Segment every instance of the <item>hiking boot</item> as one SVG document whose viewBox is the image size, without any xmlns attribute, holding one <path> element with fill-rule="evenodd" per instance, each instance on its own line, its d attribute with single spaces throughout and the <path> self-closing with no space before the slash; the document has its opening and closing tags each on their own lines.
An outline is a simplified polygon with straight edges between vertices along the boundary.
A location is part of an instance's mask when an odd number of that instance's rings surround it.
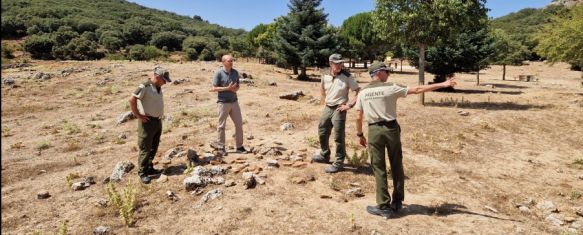
<svg viewBox="0 0 583 235">
<path fill-rule="evenodd" d="M 327 167 L 326 166 L 325 172 L 328 173 L 335 173 L 343 170 L 343 165 L 339 164 L 333 164 L 331 165 Z"/>
<path fill-rule="evenodd" d="M 317 153 L 312 156 L 312 160 L 315 162 L 324 163 L 329 163 L 330 161 L 330 157 L 325 157 L 320 154 L 322 153 Z"/>
<path fill-rule="evenodd" d="M 146 169 L 144 173 L 147 175 L 155 175 L 160 174 L 164 171 L 163 170 L 159 170 L 154 168 L 150 168 Z"/>
<path fill-rule="evenodd" d="M 242 146 L 238 148 L 237 147 L 236 152 L 239 153 L 246 154 L 250 152 L 247 150 Z"/>
<path fill-rule="evenodd" d="M 386 218 L 390 218 L 393 214 L 393 212 L 390 208 L 386 208 L 380 207 L 378 205 L 376 206 L 367 206 L 367 212 L 373 215 L 381 216 Z"/>
<path fill-rule="evenodd" d="M 391 202 L 390 208 L 394 213 L 399 212 L 402 208 L 402 201 L 393 201 L 394 202 Z"/>
<path fill-rule="evenodd" d="M 227 156 L 228 154 L 224 148 L 220 148 L 219 150 L 218 148 L 218 154 L 222 156 Z"/>
<path fill-rule="evenodd" d="M 149 184 L 151 180 L 150 177 L 146 176 L 148 175 L 143 175 L 139 177 L 141 178 L 140 179 L 143 184 Z"/>
</svg>

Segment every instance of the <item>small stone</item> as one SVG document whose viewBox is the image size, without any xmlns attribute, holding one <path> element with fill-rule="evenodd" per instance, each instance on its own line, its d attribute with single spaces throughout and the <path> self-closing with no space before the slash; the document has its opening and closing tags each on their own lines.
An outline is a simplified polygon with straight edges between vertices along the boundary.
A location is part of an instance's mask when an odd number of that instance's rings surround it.
<svg viewBox="0 0 583 235">
<path fill-rule="evenodd" d="M 253 135 L 249 135 L 248 137 L 247 135 L 247 140 L 253 140 L 254 138 L 254 136 Z"/>
<path fill-rule="evenodd" d="M 469 112 L 463 110 L 459 110 L 457 113 L 461 116 L 468 116 L 469 114 Z"/>
<path fill-rule="evenodd" d="M 250 172 L 246 172 L 242 174 L 244 175 L 243 176 L 244 184 L 243 185 L 245 189 L 247 189 L 254 188 L 257 182 L 256 181 L 255 176 L 254 178 L 254 173 Z"/>
<path fill-rule="evenodd" d="M 155 181 L 158 183 L 164 183 L 168 181 L 168 177 L 167 175 L 161 174 L 157 180 Z"/>
<path fill-rule="evenodd" d="M 94 184 L 96 183 L 94 177 L 92 176 L 87 176 L 84 178 L 84 182 L 87 184 L 92 185 L 90 184 Z"/>
<path fill-rule="evenodd" d="M 285 123 L 281 125 L 280 128 L 281 131 L 286 131 L 294 129 L 294 125 L 291 123 Z"/>
<path fill-rule="evenodd" d="M 292 183 L 297 184 L 305 184 L 306 182 L 306 180 L 302 177 L 293 177 L 291 180 Z"/>
<path fill-rule="evenodd" d="M 119 135 L 118 138 L 119 139 L 127 139 L 127 135 L 124 133 L 123 133 Z"/>
<path fill-rule="evenodd" d="M 37 199 L 46 199 L 50 197 L 51 196 L 48 191 L 44 190 L 43 190 L 37 193 Z"/>
<path fill-rule="evenodd" d="M 73 189 L 71 190 L 78 191 L 83 190 L 88 187 L 90 186 L 90 184 L 85 182 L 75 182 L 77 183 L 73 183 L 71 187 Z"/>
<path fill-rule="evenodd" d="M 104 235 L 111 234 L 111 228 L 109 227 L 104 226 L 100 226 L 96 228 L 95 228 L 93 232 L 94 235 Z"/>
<path fill-rule="evenodd" d="M 41 170 L 40 169 L 39 174 L 43 174 L 48 172 L 45 170 Z"/>
<path fill-rule="evenodd" d="M 498 210 L 495 209 L 495 208 L 485 205 L 484 207 L 489 210 L 495 213 L 499 213 Z"/>
<path fill-rule="evenodd" d="M 564 217 L 564 221 L 568 223 L 571 223 L 577 220 L 576 219 L 575 217 L 566 216 L 568 217 Z"/>
<path fill-rule="evenodd" d="M 291 156 L 290 160 L 294 162 L 303 161 L 303 157 L 295 155 L 296 156 Z"/>
<path fill-rule="evenodd" d="M 572 222 L 569 227 L 570 228 L 576 229 L 577 230 L 582 228 L 583 226 L 583 222 L 581 221 L 574 221 L 576 222 Z"/>
<path fill-rule="evenodd" d="M 168 199 L 173 200 L 177 200 L 177 196 L 174 192 L 170 191 L 166 191 L 166 195 Z"/>
<path fill-rule="evenodd" d="M 363 190 L 359 187 L 354 187 L 356 188 L 352 188 L 346 191 L 346 196 L 358 197 L 362 197 L 366 195 L 364 194 Z"/>
<path fill-rule="evenodd" d="M 552 201 L 542 201 L 537 204 L 537 208 L 543 212 L 543 214 L 551 213 L 554 212 L 558 212 L 558 210 L 557 208 Z"/>
<path fill-rule="evenodd" d="M 274 159 L 269 159 L 271 160 L 267 160 L 267 165 L 273 167 L 279 167 L 278 161 Z"/>
<path fill-rule="evenodd" d="M 531 212 L 531 211 L 528 207 L 524 206 L 520 206 L 519 208 L 520 212 L 526 214 L 530 214 Z"/>
<path fill-rule="evenodd" d="M 579 175 L 578 178 L 579 180 L 583 180 L 583 175 Z"/>
<path fill-rule="evenodd" d="M 125 174 L 126 173 L 130 171 L 134 168 L 134 164 L 132 162 L 124 160 L 117 163 L 113 170 L 112 174 L 109 178 L 113 181 L 120 181 Z"/>
<path fill-rule="evenodd" d="M 231 187 L 236 185 L 235 181 L 233 180 L 226 180 L 224 184 L 226 188 L 227 187 Z"/>
<path fill-rule="evenodd" d="M 578 215 L 582 217 L 583 217 L 583 207 L 572 207 L 573 212 Z"/>
<path fill-rule="evenodd" d="M 95 206 L 104 208 L 108 206 L 108 200 L 104 198 L 100 198 L 95 201 Z"/>
<path fill-rule="evenodd" d="M 320 198 L 323 199 L 331 199 L 332 197 L 333 196 L 325 195 L 320 195 Z"/>
<path fill-rule="evenodd" d="M 293 163 L 292 166 L 293 167 L 298 168 L 307 166 L 308 163 L 307 162 L 303 162 L 297 161 Z"/>
<path fill-rule="evenodd" d="M 361 184 L 359 183 L 353 182 L 349 184 L 350 186 L 355 187 L 361 187 Z"/>
</svg>

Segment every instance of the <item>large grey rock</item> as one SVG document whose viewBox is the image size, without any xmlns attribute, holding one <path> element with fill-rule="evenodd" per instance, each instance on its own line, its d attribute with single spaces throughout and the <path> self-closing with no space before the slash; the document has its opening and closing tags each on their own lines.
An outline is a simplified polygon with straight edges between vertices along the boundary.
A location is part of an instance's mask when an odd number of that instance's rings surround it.
<svg viewBox="0 0 583 235">
<path fill-rule="evenodd" d="M 209 200 L 213 200 L 221 196 L 223 192 L 222 191 L 218 189 L 215 189 L 208 192 L 201 198 L 201 202 L 204 203 L 208 202 Z"/>
<path fill-rule="evenodd" d="M 6 78 L 2 80 L 2 84 L 7 86 L 11 86 L 15 84 L 15 79 L 13 78 Z"/>
<path fill-rule="evenodd" d="M 172 148 L 166 151 L 162 156 L 162 160 L 165 160 L 170 161 L 177 156 L 179 152 L 185 151 L 183 147 L 181 146 L 177 146 L 179 147 Z"/>
<path fill-rule="evenodd" d="M 83 190 L 91 185 L 90 184 L 90 183 L 83 181 L 84 182 L 79 182 L 73 183 L 71 187 L 73 189 L 71 190 L 78 191 Z"/>
<path fill-rule="evenodd" d="M 128 111 L 123 113 L 118 117 L 117 122 L 118 125 L 128 121 L 136 118 L 132 112 L 130 111 Z"/>
<path fill-rule="evenodd" d="M 225 174 L 229 169 L 218 166 L 214 166 L 210 168 L 205 168 L 201 166 L 197 166 L 193 171 L 192 175 L 184 179 L 183 183 L 186 190 L 193 190 L 197 188 L 202 188 L 209 184 L 213 184 L 218 185 L 225 183 L 225 179 L 221 175 Z"/>
<path fill-rule="evenodd" d="M 563 216 L 557 213 L 551 213 L 545 217 L 545 220 L 552 224 L 556 226 L 560 226 L 564 224 L 563 217 Z"/>
<path fill-rule="evenodd" d="M 100 227 L 95 228 L 93 232 L 94 235 L 107 235 L 112 233 L 110 232 L 112 232 L 110 227 L 102 226 L 98 226 Z"/>
<path fill-rule="evenodd" d="M 551 201 L 542 201 L 537 204 L 537 208 L 545 215 L 549 213 L 558 212 L 558 210 L 554 203 Z"/>
<path fill-rule="evenodd" d="M 191 190 L 202 187 L 206 186 L 206 183 L 201 176 L 197 175 L 193 175 L 193 176 L 188 177 L 183 180 L 183 184 L 186 190 Z"/>
<path fill-rule="evenodd" d="M 126 173 L 130 171 L 135 167 L 133 163 L 124 160 L 117 163 L 113 170 L 111 176 L 108 178 L 112 181 L 120 181 L 124 175 Z"/>
<path fill-rule="evenodd" d="M 267 160 L 267 165 L 273 167 L 279 167 L 278 161 L 274 159 L 269 159 L 271 160 Z"/>
<path fill-rule="evenodd" d="M 365 196 L 363 190 L 359 187 L 354 187 L 356 188 L 352 188 L 346 191 L 346 195 L 350 197 L 361 197 Z"/>
<path fill-rule="evenodd" d="M 33 75 L 33 77 L 34 79 L 39 80 L 50 80 L 52 77 L 52 75 L 47 73 L 39 72 Z"/>
</svg>

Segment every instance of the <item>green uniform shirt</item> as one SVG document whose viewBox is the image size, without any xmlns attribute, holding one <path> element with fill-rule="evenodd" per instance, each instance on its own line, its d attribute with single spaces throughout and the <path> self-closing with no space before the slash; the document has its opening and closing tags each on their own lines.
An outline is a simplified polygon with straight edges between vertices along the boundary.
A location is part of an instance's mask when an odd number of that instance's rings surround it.
<svg viewBox="0 0 583 235">
<path fill-rule="evenodd" d="M 138 99 L 138 109 L 140 114 L 159 118 L 163 115 L 164 111 L 163 94 L 161 88 L 157 88 L 151 81 L 146 81 L 140 85 L 132 95 Z"/>
<path fill-rule="evenodd" d="M 372 81 L 369 85 L 359 92 L 355 106 L 357 110 L 362 110 L 364 114 L 364 118 L 367 123 L 374 123 L 382 121 L 389 121 L 396 120 L 397 116 L 396 109 L 396 103 L 398 98 L 406 97 L 407 93 L 407 87 L 390 83 L 385 83 L 378 81 Z"/>
<path fill-rule="evenodd" d="M 356 91 L 359 87 L 357 83 L 349 73 L 343 70 L 340 74 L 335 77 L 329 74 L 324 75 L 321 80 L 321 85 L 323 86 L 326 93 L 325 102 L 326 106 L 334 106 L 344 104 L 346 104 L 348 101 L 349 90 Z"/>
</svg>

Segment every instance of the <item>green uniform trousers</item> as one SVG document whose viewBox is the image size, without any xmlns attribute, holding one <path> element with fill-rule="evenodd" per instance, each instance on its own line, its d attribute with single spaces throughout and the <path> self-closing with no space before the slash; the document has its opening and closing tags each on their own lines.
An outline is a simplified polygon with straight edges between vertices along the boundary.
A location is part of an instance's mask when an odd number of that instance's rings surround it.
<svg viewBox="0 0 583 235">
<path fill-rule="evenodd" d="M 138 119 L 138 135 L 139 157 L 138 161 L 139 169 L 138 173 L 140 176 L 144 175 L 147 169 L 153 169 L 153 164 L 152 162 L 157 152 L 159 144 L 162 131 L 162 124 L 160 118 L 148 117 L 150 121 L 143 123 Z"/>
<path fill-rule="evenodd" d="M 383 122 L 375 124 L 369 124 L 368 129 L 368 144 L 369 154 L 371 158 L 371 164 L 376 182 L 376 198 L 377 204 L 381 207 L 388 207 L 391 202 L 391 198 L 388 192 L 387 169 L 386 165 L 385 150 L 386 149 L 388 153 L 388 157 L 390 165 L 390 171 L 393 182 L 393 190 L 392 195 L 393 201 L 404 201 L 404 175 L 402 159 L 403 158 L 400 137 L 400 125 L 395 121 L 391 121 L 389 122 Z"/>
<path fill-rule="evenodd" d="M 326 106 L 322 112 L 320 121 L 318 129 L 319 139 L 321 150 L 321 155 L 325 158 L 329 159 L 331 154 L 329 143 L 329 139 L 332 129 L 334 129 L 335 135 L 334 139 L 336 147 L 336 157 L 335 164 L 343 164 L 346 156 L 345 141 L 345 133 L 346 111 L 340 112 L 336 110 L 337 106 Z"/>
</svg>

